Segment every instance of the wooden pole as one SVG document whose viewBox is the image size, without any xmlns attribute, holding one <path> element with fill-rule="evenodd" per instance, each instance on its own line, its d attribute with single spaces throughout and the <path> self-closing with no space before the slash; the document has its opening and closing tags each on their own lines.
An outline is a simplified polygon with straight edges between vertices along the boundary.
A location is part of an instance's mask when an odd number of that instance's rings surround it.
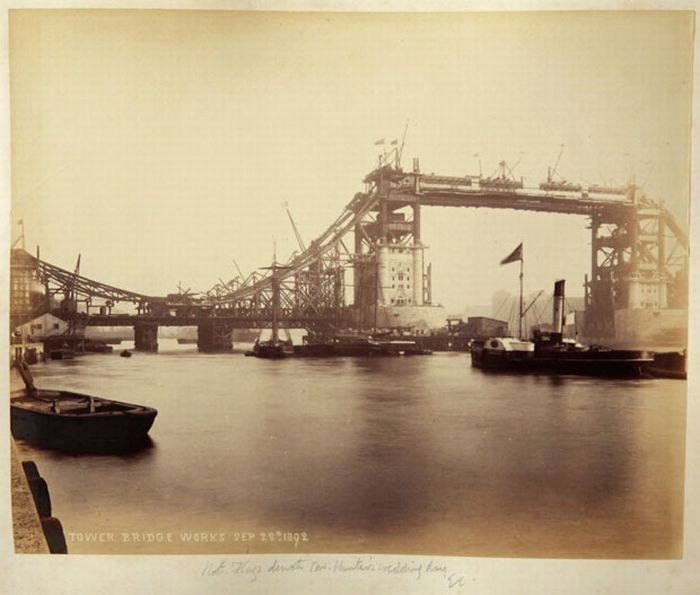
<svg viewBox="0 0 700 595">
<path fill-rule="evenodd" d="M 523 259 L 521 254 L 520 263 L 520 270 L 519 281 L 520 286 L 519 309 L 519 339 L 523 339 L 522 331 L 523 311 Z"/>
</svg>

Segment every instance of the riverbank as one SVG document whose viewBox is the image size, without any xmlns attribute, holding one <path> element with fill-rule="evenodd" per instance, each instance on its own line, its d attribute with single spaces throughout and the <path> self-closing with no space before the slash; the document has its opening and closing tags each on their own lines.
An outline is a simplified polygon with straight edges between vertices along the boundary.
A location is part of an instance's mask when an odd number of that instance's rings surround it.
<svg viewBox="0 0 700 595">
<path fill-rule="evenodd" d="M 12 515 L 14 541 L 16 553 L 31 553 L 48 554 L 50 551 L 38 511 L 22 464 L 23 460 L 19 454 L 14 438 L 10 438 Z M 24 388 L 24 384 L 16 368 L 12 367 L 10 371 L 10 393 Z"/>
<path fill-rule="evenodd" d="M 11 439 L 11 480 L 13 535 L 16 553 L 31 553 L 46 554 L 50 553 L 49 549 L 31 491 L 18 454 L 14 440 Z"/>
</svg>

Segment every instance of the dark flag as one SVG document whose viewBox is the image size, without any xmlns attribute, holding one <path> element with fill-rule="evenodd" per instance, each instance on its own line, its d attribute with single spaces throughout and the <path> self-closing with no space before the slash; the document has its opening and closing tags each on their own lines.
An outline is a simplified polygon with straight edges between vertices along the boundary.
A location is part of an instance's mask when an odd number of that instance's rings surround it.
<svg viewBox="0 0 700 595">
<path fill-rule="evenodd" d="M 395 140 L 392 140 L 390 144 L 393 145 L 398 145 L 398 139 L 393 139 Z"/>
<path fill-rule="evenodd" d="M 523 260 L 523 245 L 521 242 L 516 249 L 499 263 L 502 265 L 507 264 L 514 262 Z"/>
<path fill-rule="evenodd" d="M 381 145 L 385 144 L 385 139 L 383 138 L 374 142 L 374 145 Z"/>
</svg>

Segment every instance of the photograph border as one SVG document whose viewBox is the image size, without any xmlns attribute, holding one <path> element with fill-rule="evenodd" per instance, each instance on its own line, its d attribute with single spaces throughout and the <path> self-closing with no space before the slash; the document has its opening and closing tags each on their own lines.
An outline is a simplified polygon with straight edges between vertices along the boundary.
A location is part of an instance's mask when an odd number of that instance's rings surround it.
<svg viewBox="0 0 700 595">
<path fill-rule="evenodd" d="M 147 592 L 167 591 L 173 593 L 245 591 L 259 593 L 355 592 L 564 593 L 656 593 L 660 592 L 689 593 L 700 584 L 700 410 L 697 384 L 700 358 L 692 357 L 700 347 L 698 333 L 700 299 L 695 295 L 700 286 L 697 265 L 700 254 L 693 238 L 700 226 L 696 193 L 699 170 L 696 153 L 699 139 L 698 127 L 693 125 L 691 158 L 690 259 L 689 341 L 684 528 L 684 552 L 682 560 L 657 561 L 561 560 L 372 555 L 388 562 L 409 564 L 413 560 L 446 565 L 450 577 L 419 581 L 410 576 L 355 572 L 342 575 L 311 575 L 307 573 L 265 574 L 253 582 L 249 576 L 202 576 L 206 563 L 226 559 L 244 559 L 235 555 L 63 556 L 42 556 L 14 553 L 9 493 L 9 440 L 0 441 L 0 469 L 6 485 L 0 496 L 0 591 L 16 593 Z M 8 10 L 23 8 L 142 8 L 214 10 L 251 10 L 424 12 L 427 5 L 416 0 L 372 2 L 365 0 L 359 2 L 203 1 L 151 1 L 127 2 L 6 2 L 0 22 L 0 71 L 0 120 L 3 131 L 0 153 L 0 200 L 3 210 L 0 226 L 0 238 L 8 248 L 10 243 L 10 127 L 8 35 Z M 695 10 L 696 2 L 491 2 L 432 2 L 429 11 L 452 12 L 472 11 L 579 10 Z M 2 316 L 9 320 L 9 248 L 5 252 L 5 271 L 0 277 Z M 268 567 L 273 560 L 292 562 L 300 556 L 291 553 L 245 556 L 252 563 Z M 358 556 L 325 554 L 304 557 L 330 561 L 341 559 L 353 564 Z M 697 20 L 693 61 L 693 82 L 696 89 L 698 81 Z M 0 325 L 0 340 L 5 350 L 9 344 L 9 325 Z M 9 430 L 9 407 L 0 410 L 0 423 Z M 1 367 L 0 377 L 7 387 L 9 382 L 7 366 Z M 693 93 L 693 122 L 698 116 L 698 99 Z"/>
</svg>

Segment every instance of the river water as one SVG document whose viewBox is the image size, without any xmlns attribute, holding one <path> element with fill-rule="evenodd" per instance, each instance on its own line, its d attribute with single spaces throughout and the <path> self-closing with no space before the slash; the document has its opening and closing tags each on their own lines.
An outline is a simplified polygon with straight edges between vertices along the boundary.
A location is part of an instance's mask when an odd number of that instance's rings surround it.
<svg viewBox="0 0 700 595">
<path fill-rule="evenodd" d="M 196 347 L 161 338 L 159 354 L 134 353 L 132 359 L 120 358 L 117 351 L 133 344 L 124 342 L 113 354 L 89 354 L 70 361 L 51 361 L 31 367 L 37 384 L 157 407 L 151 447 L 125 456 L 67 455 L 18 443 L 21 456 L 34 460 L 49 484 L 54 514 L 62 521 L 70 553 L 352 552 L 549 557 L 676 557 L 681 555 L 686 381 L 658 379 L 626 380 L 495 374 L 471 368 L 467 353 L 441 353 L 425 357 L 262 360 L 243 356 L 240 344 L 234 354 L 200 355 Z"/>
</svg>

